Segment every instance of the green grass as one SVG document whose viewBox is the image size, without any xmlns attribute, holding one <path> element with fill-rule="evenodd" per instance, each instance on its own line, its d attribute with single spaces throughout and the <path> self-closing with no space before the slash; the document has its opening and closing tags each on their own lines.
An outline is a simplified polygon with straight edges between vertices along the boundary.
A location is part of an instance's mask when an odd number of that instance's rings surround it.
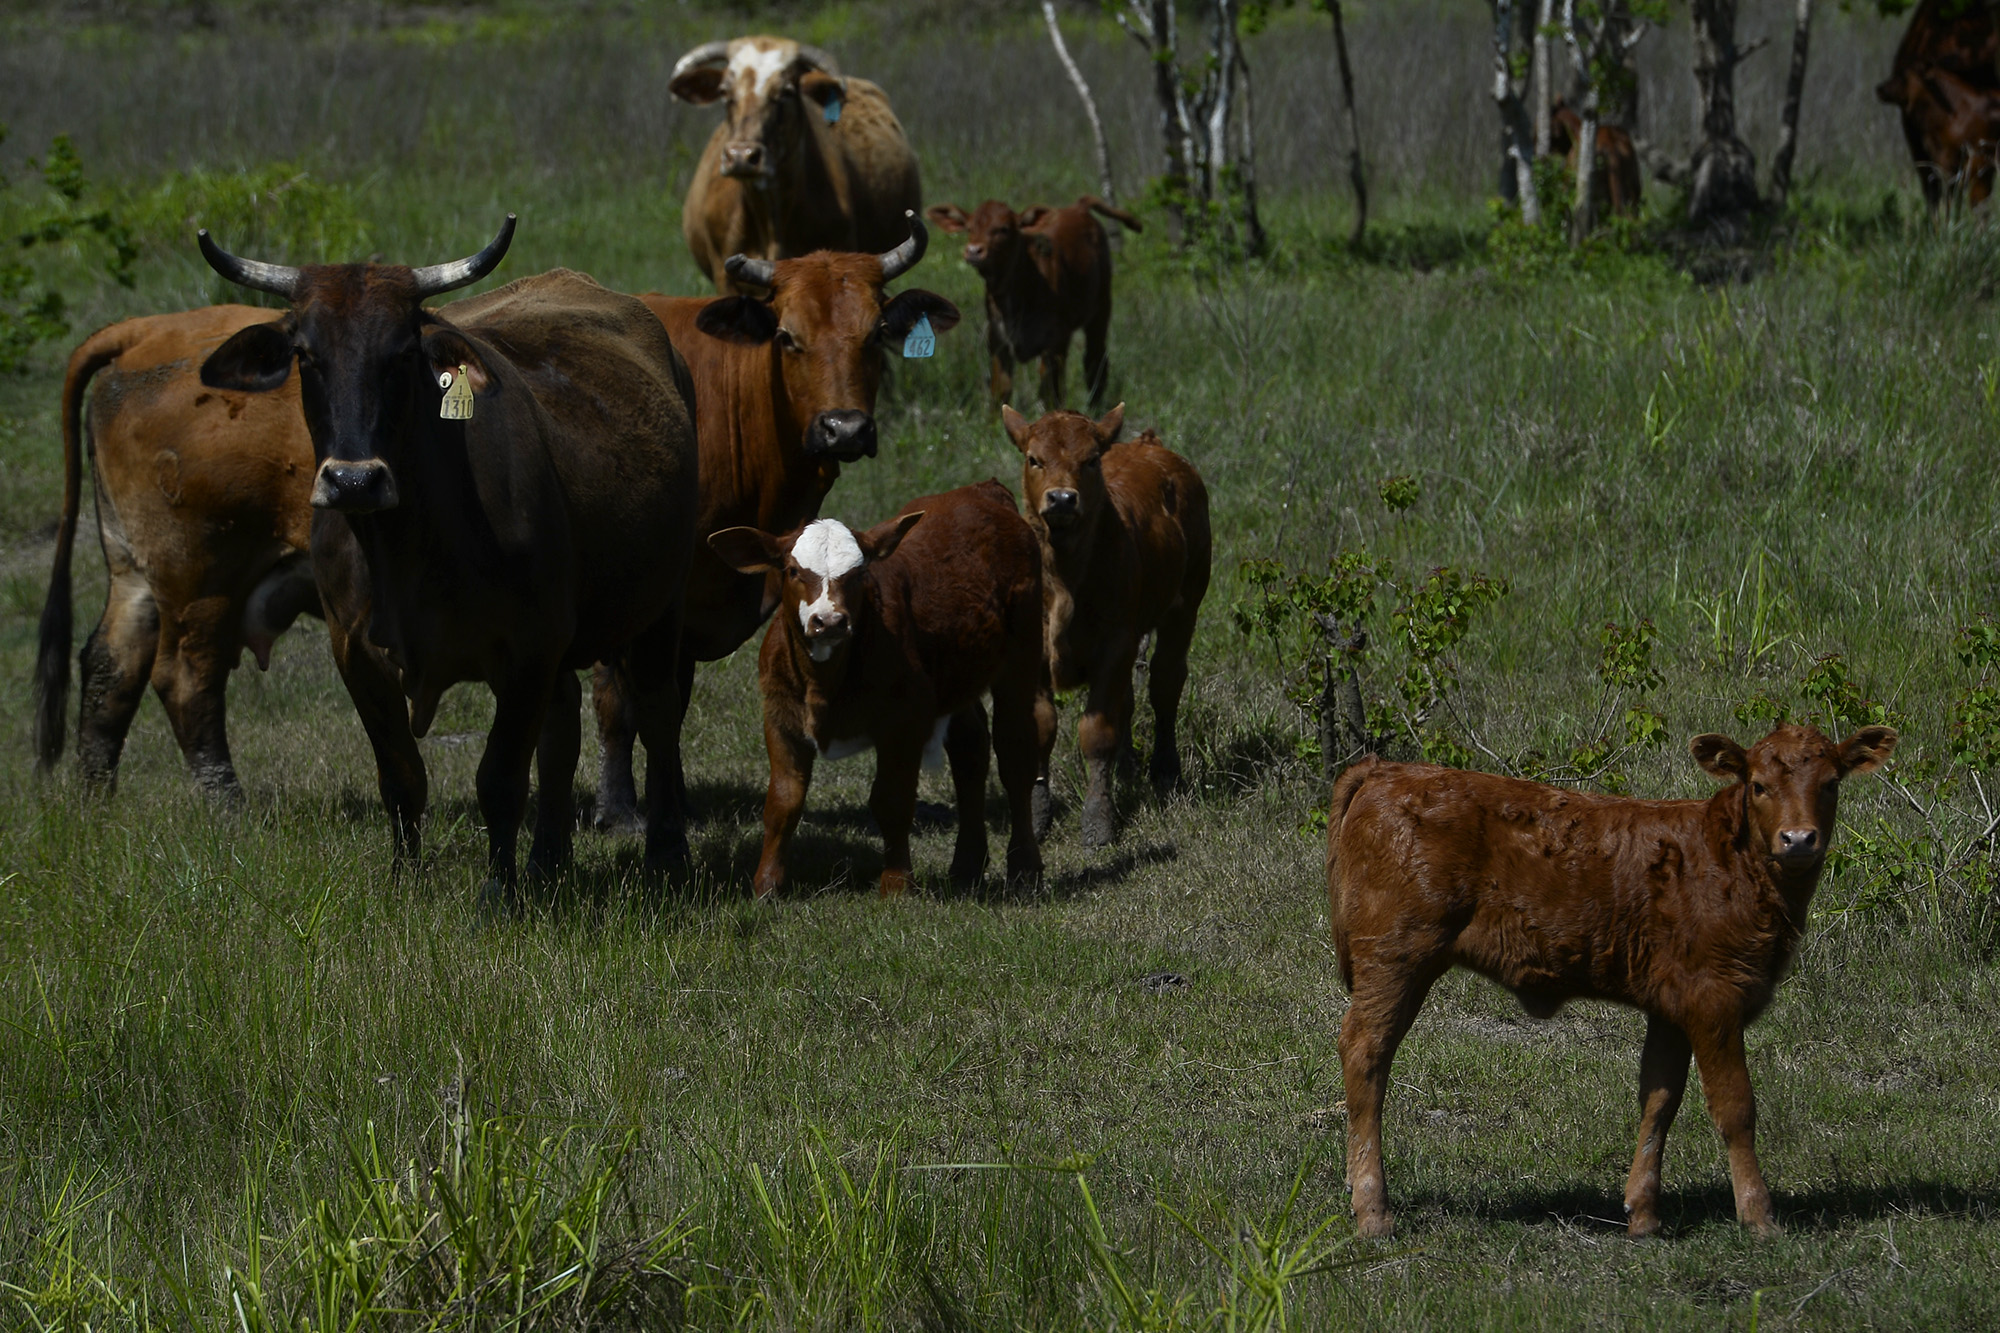
<svg viewBox="0 0 2000 1333">
<path fill-rule="evenodd" d="M 1749 284 L 1703 289 L 1657 258 L 1609 256 L 1528 282 L 1490 261 L 1478 202 L 1391 197 L 1368 260 L 1341 256 L 1345 200 L 1310 188 L 1274 192 L 1272 260 L 1218 280 L 1192 276 L 1153 230 L 1121 251 L 1112 394 L 1202 468 L 1214 496 L 1218 554 L 1183 720 L 1191 790 L 1167 806 L 1131 797 L 1119 848 L 1079 849 L 1080 763 L 1063 742 L 1046 894 L 947 891 L 948 831 L 927 826 L 915 846 L 922 892 L 880 904 L 864 761 L 820 767 L 796 851 L 794 892 L 773 909 L 746 904 L 765 776 L 751 651 L 702 670 L 685 753 L 699 804 L 691 881 L 661 891 L 643 879 L 637 846 L 583 834 L 577 869 L 523 922 L 481 926 L 473 900 L 484 850 L 471 781 L 490 704 L 477 688 L 451 693 L 424 748 L 435 794 L 424 873 L 395 878 L 365 741 L 310 623 L 232 683 L 231 733 L 248 808 L 223 816 L 195 797 L 157 706 L 142 707 L 113 801 L 31 778 L 26 687 L 61 481 L 54 420 L 61 347 L 0 385 L 0 1274 L 0 1327 L 326 1329 L 373 1307 L 361 1326 L 1032 1328 L 1297 1327 L 1988 1327 L 2000 1321 L 2000 1099 L 1988 791 L 1950 752 L 1959 699 L 1975 680 L 1954 649 L 1959 626 L 2000 605 L 1991 484 L 2000 245 L 1977 224 L 1931 234 L 1870 190 L 1813 196 Z M 1573 751 L 1605 712 L 1598 628 L 1651 617 L 1669 742 L 1618 761 L 1633 791 L 1688 796 L 1709 789 L 1682 747 L 1761 699 L 1824 712 L 1800 683 L 1827 652 L 1904 727 L 1894 778 L 1856 782 L 1807 946 L 1750 1043 L 1764 1161 L 1788 1235 L 1755 1243 L 1735 1226 L 1722 1145 L 1691 1097 L 1668 1153 L 1663 1242 L 1627 1244 L 1617 1214 L 1635 1126 L 1639 1016 L 1585 1005 L 1538 1023 L 1475 977 L 1441 983 L 1397 1062 L 1386 1137 L 1396 1242 L 1360 1245 L 1346 1225 L 1338 1019 L 1318 841 L 1299 832 L 1323 797 L 1284 662 L 1229 623 L 1246 557 L 1309 569 L 1364 546 L 1405 581 L 1440 563 L 1510 581 L 1458 648 L 1460 731 L 1512 764 Z M 83 325 L 223 296 L 179 232 L 212 209 L 291 260 L 320 240 L 421 263 L 474 250 L 510 208 L 523 224 L 501 279 L 564 263 L 625 289 L 700 290 L 679 238 L 673 170 L 475 154 L 457 172 L 422 142 L 365 164 L 277 144 L 284 167 L 196 157 L 108 173 L 145 225 L 137 291 L 91 283 L 84 255 L 63 271 Z M 932 361 L 899 365 L 882 409 L 882 456 L 846 471 L 826 512 L 871 523 L 917 494 L 1020 468 L 986 405 L 977 282 L 941 241 L 916 277 L 969 311 Z M 1000 165 L 996 193 L 1079 188 L 1084 158 L 1045 165 Z M 981 129 L 945 122 L 940 180 L 976 183 Z M 223 38 L 105 39 L 143 72 Z M 533 143 L 576 144 L 610 112 L 585 98 Z M 81 557 L 79 640 L 102 604 L 95 549 Z M 1421 483 L 1410 509 L 1382 502 L 1388 476 Z M 913 68 L 940 38 L 882 44 Z"/>
</svg>

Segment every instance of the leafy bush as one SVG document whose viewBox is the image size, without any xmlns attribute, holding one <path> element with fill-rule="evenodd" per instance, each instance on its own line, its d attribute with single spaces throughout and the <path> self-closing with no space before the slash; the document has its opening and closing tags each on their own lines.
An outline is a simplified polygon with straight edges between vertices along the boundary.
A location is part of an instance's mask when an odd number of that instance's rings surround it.
<svg viewBox="0 0 2000 1333">
<path fill-rule="evenodd" d="M 42 177 L 43 197 L 29 202 L 11 198 L 12 182 L 0 175 L 0 216 L 13 236 L 13 245 L 0 252 L 0 370 L 20 369 L 36 344 L 62 337 L 69 330 L 67 301 L 60 289 L 32 261 L 36 253 L 86 248 L 97 250 L 105 272 L 124 287 L 133 285 L 132 266 L 137 256 L 125 218 L 108 208 L 91 206 L 84 198 L 90 192 L 80 158 L 68 136 L 58 135 L 42 162 L 29 161 Z M 6 128 L 0 125 L 0 142 L 6 138 Z"/>
<path fill-rule="evenodd" d="M 223 171 L 176 172 L 128 198 L 124 210 L 132 231 L 150 245 L 178 252 L 191 244 L 197 228 L 205 227 L 229 250 L 279 262 L 312 263 L 365 259 L 367 232 L 352 187 L 322 180 L 294 162 L 276 162 L 253 168 Z"/>
</svg>

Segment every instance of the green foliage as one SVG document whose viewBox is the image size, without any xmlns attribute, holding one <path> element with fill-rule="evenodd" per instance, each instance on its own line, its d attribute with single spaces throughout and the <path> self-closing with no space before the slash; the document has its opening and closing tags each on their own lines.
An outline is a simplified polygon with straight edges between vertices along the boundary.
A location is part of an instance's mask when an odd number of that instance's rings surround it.
<svg viewBox="0 0 2000 1333">
<path fill-rule="evenodd" d="M 1973 672 L 1973 684 L 1958 698 L 1950 748 L 1955 758 L 1975 770 L 1990 771 L 2000 766 L 2000 681 L 1996 681 L 1996 669 L 2000 669 L 2000 623 L 1989 613 L 1960 629 L 1955 651 L 1960 663 Z"/>
<path fill-rule="evenodd" d="M 223 171 L 197 170 L 170 174 L 151 187 L 133 194 L 123 206 L 132 232 L 148 244 L 170 252 L 187 249 L 197 229 L 206 227 L 227 250 L 275 262 L 300 263 L 347 262 L 366 258 L 369 236 L 353 186 L 323 180 L 294 162 L 275 162 L 252 168 Z"/>
<path fill-rule="evenodd" d="M 32 200 L 12 199 L 12 181 L 0 175 L 0 219 L 12 234 L 13 246 L 0 250 L 0 371 L 20 370 L 37 344 L 60 338 L 70 330 L 65 295 L 34 261 L 37 255 L 89 246 L 99 254 L 103 272 L 122 287 L 133 286 L 133 264 L 138 255 L 123 215 L 85 202 L 90 187 L 80 158 L 68 136 L 57 135 L 39 166 L 43 197 Z M 6 138 L 6 128 L 0 125 L 0 142 Z"/>
<path fill-rule="evenodd" d="M 1400 512 L 1414 506 L 1422 495 L 1422 485 L 1420 479 L 1414 476 L 1400 474 L 1384 478 L 1378 488 L 1382 500 L 1393 511 Z"/>
</svg>

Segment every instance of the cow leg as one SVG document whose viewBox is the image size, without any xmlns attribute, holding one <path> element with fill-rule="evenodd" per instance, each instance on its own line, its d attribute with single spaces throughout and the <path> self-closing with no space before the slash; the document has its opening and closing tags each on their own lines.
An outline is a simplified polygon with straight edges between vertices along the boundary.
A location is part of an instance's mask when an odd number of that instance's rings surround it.
<svg viewBox="0 0 2000 1333">
<path fill-rule="evenodd" d="M 636 827 L 640 821 L 634 771 L 634 750 L 638 729 L 637 706 L 629 686 L 612 664 L 600 663 L 593 668 L 592 698 L 601 746 L 601 764 L 594 827 L 604 831 L 622 830 Z"/>
<path fill-rule="evenodd" d="M 1182 779 L 1182 766 L 1177 744 L 1178 709 L 1188 674 L 1188 655 L 1196 623 L 1192 608 L 1173 612 L 1157 629 L 1148 672 L 1148 689 L 1155 722 L 1153 749 L 1149 764 L 1149 779 L 1157 794 L 1163 797 L 1177 789 Z"/>
<path fill-rule="evenodd" d="M 1738 1220 L 1761 1235 L 1774 1235 L 1781 1231 L 1774 1218 L 1769 1191 L 1760 1169 L 1754 1148 L 1755 1102 L 1745 1058 L 1741 1025 L 1733 1022 L 1698 1025 L 1690 1035 L 1712 1119 L 1727 1144 Z"/>
<path fill-rule="evenodd" d="M 1381 1115 L 1392 1059 L 1442 968 L 1427 960 L 1414 963 L 1400 946 L 1393 956 L 1379 961 L 1356 959 L 1356 985 L 1339 1036 L 1347 1115 L 1347 1172 L 1358 1229 L 1363 1236 L 1382 1239 L 1393 1232 L 1393 1218 L 1387 1207 L 1381 1136 Z"/>
<path fill-rule="evenodd" d="M 1130 650 L 1121 653 L 1110 665 L 1094 672 L 1087 706 L 1079 727 L 1079 743 L 1086 762 L 1087 786 L 1082 821 L 1082 844 L 1089 849 L 1111 845 L 1117 838 L 1116 815 L 1113 797 L 1113 769 L 1118 759 L 1120 739 L 1129 737 L 1134 656 Z"/>
<path fill-rule="evenodd" d="M 1110 312 L 1108 293 L 1103 308 L 1084 329 L 1084 362 L 1087 385 L 1092 411 L 1101 409 L 1108 385 L 1108 359 L 1107 346 Z"/>
<path fill-rule="evenodd" d="M 884 840 L 884 865 L 879 886 L 880 897 L 888 898 L 902 895 L 910 883 L 912 868 L 910 837 L 914 820 L 918 783 L 922 760 L 922 747 L 897 739 L 884 743 L 878 739 L 876 770 L 868 805 Z"/>
<path fill-rule="evenodd" d="M 995 410 L 1009 401 L 1013 387 L 1014 361 L 1007 350 L 995 345 L 991 350 L 990 382 L 989 389 L 991 402 Z"/>
<path fill-rule="evenodd" d="M 143 578 L 136 573 L 120 573 L 113 579 L 104 613 L 78 657 L 81 679 L 78 752 L 86 785 L 108 794 L 115 789 L 118 763 L 127 734 L 150 678 L 159 637 L 159 608 Z"/>
<path fill-rule="evenodd" d="M 1045 840 L 1052 824 L 1054 812 L 1049 780 L 1051 757 L 1058 730 L 1059 720 L 1053 699 L 1051 683 L 1045 667 L 1038 671 L 1038 685 L 1034 691 L 1033 716 L 1037 766 L 1030 799 L 1030 820 L 1033 839 L 1039 844 Z"/>
<path fill-rule="evenodd" d="M 580 685 L 574 672 L 559 668 L 554 679 L 537 747 L 538 811 L 527 867 L 530 879 L 547 879 L 572 861 L 575 818 L 574 778 L 581 748 Z"/>
<path fill-rule="evenodd" d="M 417 865 L 420 851 L 420 826 L 427 803 L 427 771 L 410 727 L 408 707 L 395 672 L 332 615 L 327 622 L 334 661 L 370 741 L 377 764 L 379 793 L 391 820 L 396 864 Z"/>
<path fill-rule="evenodd" d="M 1033 891 L 1041 887 L 1044 865 L 1039 847 L 1042 816 L 1035 807 L 1037 798 L 1046 799 L 1046 761 L 1055 730 L 1055 716 L 1039 665 L 998 678 L 993 685 L 993 740 L 1000 778 L 1009 806 L 1008 880 L 1010 889 Z"/>
<path fill-rule="evenodd" d="M 754 896 L 761 901 L 781 890 L 786 878 L 786 854 L 804 807 L 817 754 L 811 741 L 780 732 L 766 717 L 765 732 L 770 775 L 763 815 L 764 835 L 759 864 L 754 883 Z"/>
<path fill-rule="evenodd" d="M 205 794 L 229 805 L 241 801 L 242 793 L 229 752 L 226 734 L 226 687 L 238 650 L 224 641 L 241 618 L 241 609 L 227 598 L 211 596 L 184 607 L 179 617 L 163 615 L 151 681 L 163 704 L 185 760 L 197 784 Z"/>
<path fill-rule="evenodd" d="M 639 731 L 647 752 L 648 772 L 646 794 L 646 867 L 662 873 L 684 868 L 690 856 L 686 832 L 686 795 L 681 748 L 684 709 L 680 621 L 678 607 L 651 626 L 627 652 L 623 669 L 627 679 L 639 692 Z"/>
<path fill-rule="evenodd" d="M 983 706 L 976 702 L 952 716 L 945 738 L 945 749 L 953 779 L 957 810 L 957 831 L 950 871 L 951 882 L 958 888 L 977 888 L 989 861 L 984 811 L 986 781 L 992 752 L 986 715 Z"/>
<path fill-rule="evenodd" d="M 551 701 L 556 672 L 545 663 L 523 667 L 495 689 L 495 711 L 476 776 L 476 793 L 489 842 L 487 876 L 481 892 L 482 906 L 512 909 L 519 907 L 516 846 L 527 803 L 530 769 Z"/>
<path fill-rule="evenodd" d="M 1658 1015 L 1649 1015 L 1647 1035 L 1642 1053 L 1639 1096 L 1641 1115 L 1638 1144 L 1624 1197 L 1629 1232 L 1634 1238 L 1655 1235 L 1660 1227 L 1657 1211 L 1665 1142 L 1684 1095 L 1691 1051 L 1687 1036 L 1679 1026 Z"/>
<path fill-rule="evenodd" d="M 1064 406 L 1064 386 L 1066 367 L 1067 346 L 1047 351 L 1040 360 L 1041 375 L 1040 382 L 1040 392 L 1045 411 L 1054 411 Z"/>
</svg>

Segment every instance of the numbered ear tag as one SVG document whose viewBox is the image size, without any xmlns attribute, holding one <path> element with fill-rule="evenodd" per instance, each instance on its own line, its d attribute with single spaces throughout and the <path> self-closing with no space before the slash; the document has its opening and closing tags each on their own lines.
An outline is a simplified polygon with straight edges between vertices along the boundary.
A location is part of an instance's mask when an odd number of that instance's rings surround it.
<svg viewBox="0 0 2000 1333">
<path fill-rule="evenodd" d="M 934 354 L 935 344 L 935 335 L 926 314 L 920 317 L 907 336 L 901 354 L 906 358 L 928 358 Z"/>
<path fill-rule="evenodd" d="M 823 112 L 825 123 L 829 125 L 834 125 L 839 121 L 842 113 L 843 103 L 841 96 L 837 92 L 823 106 Z"/>
<path fill-rule="evenodd" d="M 462 363 L 455 372 L 448 370 L 440 372 L 438 377 L 440 386 L 445 391 L 440 406 L 440 418 L 446 420 L 471 420 L 474 410 L 474 396 L 465 367 Z"/>
</svg>

